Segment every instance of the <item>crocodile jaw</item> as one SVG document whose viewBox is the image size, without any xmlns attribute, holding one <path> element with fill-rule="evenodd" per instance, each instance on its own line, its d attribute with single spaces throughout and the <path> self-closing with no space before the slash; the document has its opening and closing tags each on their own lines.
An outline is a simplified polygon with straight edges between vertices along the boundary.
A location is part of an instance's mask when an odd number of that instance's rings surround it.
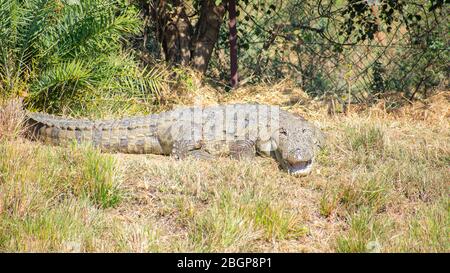
<svg viewBox="0 0 450 273">
<path fill-rule="evenodd" d="M 311 173 L 313 163 L 312 159 L 307 161 L 296 162 L 295 164 L 288 164 L 287 169 L 288 173 L 292 175 L 299 176 L 305 176 Z"/>
</svg>

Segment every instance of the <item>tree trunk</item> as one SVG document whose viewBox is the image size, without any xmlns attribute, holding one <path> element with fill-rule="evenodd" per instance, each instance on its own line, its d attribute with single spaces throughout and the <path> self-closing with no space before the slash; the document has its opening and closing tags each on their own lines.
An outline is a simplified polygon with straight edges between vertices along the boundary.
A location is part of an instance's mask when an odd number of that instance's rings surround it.
<svg viewBox="0 0 450 273">
<path fill-rule="evenodd" d="M 157 25 L 157 36 L 162 46 L 166 61 L 174 64 L 189 65 L 191 57 L 190 50 L 192 28 L 184 6 L 183 1 L 175 0 L 168 1 L 164 0 L 158 0 L 153 2 L 153 17 Z"/>
<path fill-rule="evenodd" d="M 213 50 L 218 40 L 220 28 L 225 12 L 225 4 L 221 3 L 217 7 L 214 0 L 202 0 L 201 3 L 200 16 L 195 28 L 195 32 L 192 44 L 192 67 L 201 72 L 206 72 Z"/>
<path fill-rule="evenodd" d="M 172 64 L 179 64 L 185 66 L 189 65 L 202 73 L 206 72 L 213 50 L 218 40 L 220 28 L 225 12 L 225 1 L 217 6 L 214 0 L 201 0 L 200 5 L 199 17 L 195 27 L 192 26 L 183 1 L 177 0 L 153 0 L 152 5 L 152 16 L 156 25 L 158 39 L 162 46 L 166 61 Z"/>
</svg>

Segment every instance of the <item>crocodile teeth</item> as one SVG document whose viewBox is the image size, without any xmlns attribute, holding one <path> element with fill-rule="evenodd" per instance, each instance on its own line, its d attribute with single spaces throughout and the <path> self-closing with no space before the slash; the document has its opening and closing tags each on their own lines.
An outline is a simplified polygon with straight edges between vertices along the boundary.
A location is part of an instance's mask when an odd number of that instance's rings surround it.
<svg viewBox="0 0 450 273">
<path fill-rule="evenodd" d="M 302 175 L 307 175 L 311 172 L 312 168 L 313 162 L 312 160 L 310 160 L 306 161 L 298 162 L 294 164 L 290 164 L 288 167 L 288 172 L 293 175 L 304 176 Z"/>
</svg>

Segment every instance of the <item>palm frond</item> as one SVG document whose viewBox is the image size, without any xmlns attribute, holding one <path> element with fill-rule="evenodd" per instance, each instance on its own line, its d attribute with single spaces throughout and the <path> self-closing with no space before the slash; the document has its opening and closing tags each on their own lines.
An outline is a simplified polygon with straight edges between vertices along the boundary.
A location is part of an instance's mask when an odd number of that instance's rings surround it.
<svg viewBox="0 0 450 273">
<path fill-rule="evenodd" d="M 102 74 L 104 79 L 108 78 L 110 80 L 105 80 L 100 88 L 116 93 L 127 93 L 131 96 L 143 99 L 145 99 L 151 96 L 161 97 L 163 92 L 167 90 L 169 71 L 162 67 L 156 67 L 150 68 L 148 67 L 140 68 L 136 62 L 130 54 L 122 53 L 123 54 L 112 56 L 105 60 L 105 64 L 102 68 Z"/>
<path fill-rule="evenodd" d="M 53 96 L 52 92 L 57 94 L 59 96 L 63 95 L 64 91 L 71 91 L 81 89 L 92 88 L 95 84 L 92 66 L 80 60 L 73 60 L 71 61 L 59 63 L 42 72 L 36 80 L 32 83 L 31 88 L 33 92 L 33 96 L 40 96 L 43 92 L 48 96 Z"/>
<path fill-rule="evenodd" d="M 26 79 L 29 76 L 33 60 L 38 55 L 39 47 L 36 42 L 38 38 L 45 30 L 48 25 L 48 18 L 52 17 L 53 11 L 54 1 L 42 0 L 19 1 L 17 0 L 0 0 L 0 77 L 9 90 L 13 90 L 16 83 Z"/>
<path fill-rule="evenodd" d="M 114 1 L 99 1 L 90 0 L 86 1 L 81 1 L 80 4 L 66 5 L 63 9 L 63 16 L 59 22 L 45 38 L 46 46 L 57 55 L 64 59 L 73 58 L 80 56 L 84 57 L 88 56 L 93 57 L 97 56 L 120 49 L 120 41 L 122 36 L 126 34 L 134 34 L 140 31 L 140 24 L 137 16 L 123 11 L 117 15 L 117 10 Z"/>
<path fill-rule="evenodd" d="M 56 1 L 40 0 L 33 0 L 31 1 L 26 1 L 22 10 L 23 14 L 22 15 L 23 21 L 22 26 L 18 33 L 18 39 L 16 43 L 16 47 L 18 51 L 18 58 L 25 64 L 30 64 L 31 57 L 37 56 L 40 50 L 37 40 L 47 32 L 51 21 L 55 15 Z"/>
<path fill-rule="evenodd" d="M 30 94 L 27 100 L 42 110 L 54 110 L 61 106 L 63 101 L 77 103 L 98 97 L 111 98 L 117 95 L 121 97 L 130 97 L 144 101 L 160 97 L 167 83 L 168 73 L 165 69 L 155 68 L 141 68 L 130 50 L 123 50 L 124 45 L 127 45 L 127 36 L 137 34 L 141 29 L 141 23 L 136 10 L 118 0 L 84 0 L 75 2 L 67 0 L 54 1 L 50 0 L 0 0 L 0 91 L 13 90 L 19 85 L 21 89 L 29 87 Z"/>
</svg>

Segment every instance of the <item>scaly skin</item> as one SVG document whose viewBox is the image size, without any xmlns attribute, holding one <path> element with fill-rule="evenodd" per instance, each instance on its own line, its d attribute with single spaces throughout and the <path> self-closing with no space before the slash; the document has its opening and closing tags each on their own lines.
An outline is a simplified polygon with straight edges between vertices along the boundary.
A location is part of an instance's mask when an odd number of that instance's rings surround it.
<svg viewBox="0 0 450 273">
<path fill-rule="evenodd" d="M 197 106 L 176 109 L 168 112 L 140 117 L 135 117 L 118 120 L 100 120 L 96 121 L 69 119 L 38 113 L 27 112 L 28 123 L 32 137 L 53 145 L 63 145 L 74 141 L 91 143 L 105 152 L 172 155 L 180 159 L 190 156 L 198 158 L 210 159 L 219 156 L 230 156 L 237 159 L 254 157 L 256 154 L 273 157 L 279 162 L 280 166 L 292 174 L 303 175 L 308 174 L 311 170 L 317 148 L 323 145 L 323 134 L 312 124 L 300 117 L 280 109 L 279 107 L 253 104 L 232 104 L 213 106 Z"/>
</svg>

